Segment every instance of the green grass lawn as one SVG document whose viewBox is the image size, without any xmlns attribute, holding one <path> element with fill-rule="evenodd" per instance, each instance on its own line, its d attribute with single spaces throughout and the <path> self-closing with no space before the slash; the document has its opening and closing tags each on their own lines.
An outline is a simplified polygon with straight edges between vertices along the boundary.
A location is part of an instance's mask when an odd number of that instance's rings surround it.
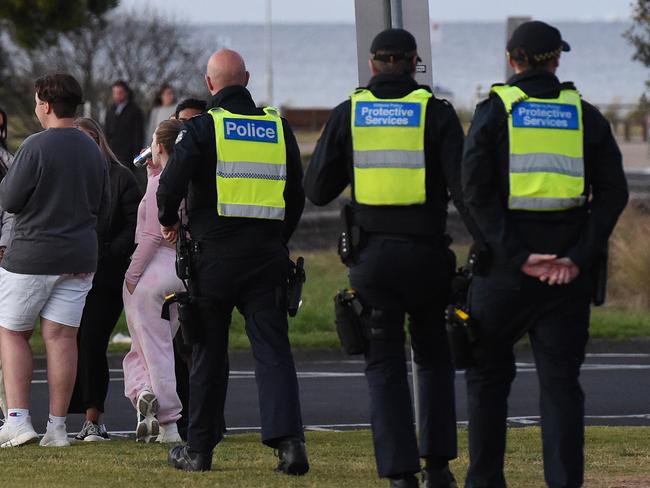
<svg viewBox="0 0 650 488">
<path fill-rule="evenodd" d="M 323 251 L 297 252 L 293 254 L 294 258 L 302 254 L 305 258 L 307 279 L 303 291 L 303 305 L 296 318 L 289 318 L 291 340 L 294 348 L 311 348 L 330 349 L 339 347 L 338 339 L 334 328 L 333 298 L 337 291 L 347 285 L 347 269 L 340 261 L 334 250 Z M 632 337 L 650 336 L 650 314 L 639 311 L 611 308 L 606 306 L 592 308 L 591 337 L 621 340 Z M 245 334 L 242 317 L 235 311 L 231 331 L 231 347 L 236 348 L 248 348 L 248 340 Z M 43 345 L 38 332 L 33 339 L 34 350 L 38 353 L 43 352 Z M 466 259 L 467 248 L 458 246 L 455 250 L 460 264 Z M 115 332 L 129 333 L 123 315 L 117 324 Z M 129 350 L 127 345 L 110 345 L 110 351 L 116 352 Z"/>
<path fill-rule="evenodd" d="M 201 487 L 206 486 L 269 487 L 385 487 L 388 483 L 377 478 L 369 430 L 342 433 L 307 432 L 307 444 L 312 470 L 305 476 L 296 478 L 274 473 L 272 469 L 276 462 L 272 450 L 261 445 L 257 434 L 230 435 L 215 451 L 212 471 L 208 473 L 183 473 L 166 466 L 166 447 L 158 445 L 144 445 L 125 440 L 114 440 L 109 443 L 76 444 L 69 448 L 43 448 L 33 445 L 22 448 L 0 450 L 0 486 L 29 486 L 34 487 L 57 486 L 73 487 L 98 486 L 138 486 Z M 586 434 L 586 486 L 595 488 L 616 487 L 650 487 L 650 427 L 589 427 Z M 506 476 L 510 486 L 518 488 L 544 487 L 543 481 L 539 427 L 509 429 L 506 468 Z M 450 465 L 461 484 L 467 465 L 467 431 L 462 428 L 459 432 L 459 458 Z"/>
</svg>

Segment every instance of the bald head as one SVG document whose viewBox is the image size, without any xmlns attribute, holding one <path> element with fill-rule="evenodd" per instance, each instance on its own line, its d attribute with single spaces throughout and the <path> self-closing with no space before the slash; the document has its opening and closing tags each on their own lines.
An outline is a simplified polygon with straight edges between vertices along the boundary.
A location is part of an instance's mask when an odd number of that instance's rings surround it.
<svg viewBox="0 0 650 488">
<path fill-rule="evenodd" d="M 247 86 L 249 78 L 249 74 L 246 68 L 244 61 L 240 54 L 232 50 L 226 49 L 222 49 L 212 54 L 208 62 L 205 80 L 212 96 L 225 87 L 234 85 Z"/>
</svg>

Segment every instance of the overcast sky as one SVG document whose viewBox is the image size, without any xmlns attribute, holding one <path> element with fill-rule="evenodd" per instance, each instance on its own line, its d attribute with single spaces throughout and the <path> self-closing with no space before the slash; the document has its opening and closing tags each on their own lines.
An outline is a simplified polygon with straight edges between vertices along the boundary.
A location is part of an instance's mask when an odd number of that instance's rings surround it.
<svg viewBox="0 0 650 488">
<path fill-rule="evenodd" d="M 429 0 L 431 19 L 435 21 L 499 21 L 510 15 L 529 15 L 539 19 L 550 20 L 603 20 L 626 19 L 630 17 L 632 0 L 433 0 Z M 121 9 L 140 8 L 144 5 L 172 16 L 178 20 L 194 23 L 255 23 L 264 21 L 266 0 L 146 0 L 121 0 Z M 273 20 L 277 22 L 354 22 L 354 0 L 272 0 Z M 411 2 L 420 0 L 403 0 L 404 9 Z"/>
</svg>

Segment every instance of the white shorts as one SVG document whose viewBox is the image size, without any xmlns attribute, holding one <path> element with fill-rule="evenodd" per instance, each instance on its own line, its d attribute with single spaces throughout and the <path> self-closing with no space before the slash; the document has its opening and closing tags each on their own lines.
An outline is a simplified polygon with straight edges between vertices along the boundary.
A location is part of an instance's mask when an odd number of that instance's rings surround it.
<svg viewBox="0 0 650 488">
<path fill-rule="evenodd" d="M 70 275 L 36 275 L 12 273 L 0 267 L 0 325 L 6 329 L 19 332 L 28 331 L 34 328 L 36 320 L 39 316 L 57 323 L 72 327 L 79 327 L 87 294 L 92 286 L 93 274 L 76 276 Z"/>
</svg>

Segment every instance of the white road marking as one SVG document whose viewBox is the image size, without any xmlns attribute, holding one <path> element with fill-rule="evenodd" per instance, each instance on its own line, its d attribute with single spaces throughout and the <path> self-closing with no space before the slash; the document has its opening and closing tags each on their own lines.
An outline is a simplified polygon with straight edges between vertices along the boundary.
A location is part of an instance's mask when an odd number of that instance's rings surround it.
<svg viewBox="0 0 650 488">
<path fill-rule="evenodd" d="M 585 420 L 628 420 L 633 419 L 650 420 L 650 413 L 645 414 L 638 414 L 616 415 L 584 415 Z M 534 425 L 539 423 L 542 417 L 538 416 L 520 416 L 518 417 L 510 417 L 506 420 L 510 423 L 525 425 Z"/>
<path fill-rule="evenodd" d="M 582 371 L 608 370 L 646 370 L 650 369 L 650 364 L 634 364 L 624 365 L 626 364 L 619 365 L 605 364 L 601 365 L 597 364 L 589 364 L 582 367 Z"/>
<path fill-rule="evenodd" d="M 650 370 L 650 364 L 584 364 L 581 371 L 619 371 L 642 370 Z M 343 372 L 321 371 L 299 371 L 297 374 L 298 378 L 304 379 L 325 378 L 361 378 L 365 376 L 363 372 Z M 231 370 L 229 380 L 248 379 L 255 379 L 254 371 L 250 370 Z M 518 362 L 516 365 L 518 373 L 525 373 L 536 372 L 535 364 Z M 34 379 L 31 384 L 47 384 L 47 379 Z M 120 376 L 112 376 L 109 381 L 118 382 L 124 381 L 124 378 Z M 109 371 L 113 374 L 123 373 L 123 369 L 112 369 Z M 35 373 L 44 374 L 46 370 L 36 370 Z M 464 371 L 457 371 L 456 375 L 463 375 Z"/>
<path fill-rule="evenodd" d="M 44 369 L 36 369 L 32 371 L 35 374 L 46 374 L 48 370 Z M 123 369 L 109 369 L 109 373 L 123 373 Z"/>
<path fill-rule="evenodd" d="M 591 368 L 594 369 L 614 369 L 618 368 L 623 369 L 646 369 L 650 368 L 650 364 L 643 364 L 639 365 L 622 363 L 620 364 L 607 364 L 585 363 L 582 368 L 587 369 Z M 592 358 L 650 358 L 650 353 L 587 353 L 585 357 Z M 336 375 L 349 376 L 363 376 L 363 372 L 300 372 L 299 370 L 298 375 L 304 375 L 304 377 L 324 377 Z M 365 360 L 325 360 L 323 361 L 316 361 L 312 364 L 332 364 L 361 365 L 365 364 Z M 247 377 L 254 376 L 254 371 L 242 370 L 231 370 L 231 377 L 240 376 Z M 527 362 L 517 362 L 516 367 L 526 372 L 528 369 L 535 368 L 535 363 Z M 123 369 L 119 368 L 110 368 L 109 373 L 123 373 Z M 35 369 L 33 374 L 46 374 L 47 369 Z"/>
<path fill-rule="evenodd" d="M 365 429 L 372 427 L 370 423 L 340 423 L 336 424 L 327 424 L 305 425 L 304 428 L 307 431 L 343 432 L 344 430 Z M 585 419 L 597 420 L 628 419 L 646 419 L 650 420 L 650 413 L 645 414 L 617 415 L 608 416 L 586 415 Z M 508 417 L 507 422 L 525 425 L 534 425 L 540 422 L 540 416 L 518 416 L 516 417 Z M 261 431 L 261 426 L 242 426 L 240 427 L 228 427 L 228 433 L 239 432 Z M 110 431 L 109 434 L 114 435 L 134 435 L 135 431 Z M 468 421 L 458 421 L 456 426 L 463 427 L 467 427 Z"/>
<path fill-rule="evenodd" d="M 650 358 L 650 353 L 587 353 L 585 357 L 594 358 Z M 600 369 L 604 366 L 608 369 L 614 369 L 618 367 L 622 369 L 649 369 L 650 365 L 602 364 L 591 364 L 587 363 L 583 365 L 583 370 L 589 368 Z M 335 372 L 327 372 L 321 373 L 315 372 L 298 372 L 299 375 L 306 375 L 303 377 L 319 377 L 314 375 L 322 374 L 323 376 L 339 374 L 353 376 L 363 376 L 362 372 L 339 373 Z M 314 364 L 346 364 L 353 365 L 357 364 L 361 365 L 365 364 L 365 360 L 326 360 L 324 361 L 315 361 Z M 535 367 L 535 363 L 516 362 L 517 368 L 526 372 L 531 368 Z M 244 377 L 254 376 L 254 371 L 239 371 L 235 370 L 231 372 L 231 378 L 235 376 L 246 376 Z M 117 368 L 110 368 L 109 373 L 123 373 L 123 369 Z M 46 374 L 46 369 L 35 369 L 33 374 Z"/>
<path fill-rule="evenodd" d="M 646 414 L 641 414 L 619 415 L 603 415 L 599 416 L 595 415 L 586 415 L 585 418 L 588 419 L 597 419 L 595 420 L 601 419 L 605 420 L 616 419 L 631 419 L 635 418 L 640 419 L 650 419 L 650 413 Z"/>
<path fill-rule="evenodd" d="M 585 357 L 602 358 L 645 358 L 650 357 L 650 353 L 587 353 Z"/>
<path fill-rule="evenodd" d="M 311 431 L 330 432 L 342 432 L 341 430 L 319 426 L 313 426 L 309 427 L 306 427 L 306 430 Z"/>
<path fill-rule="evenodd" d="M 535 425 L 539 423 L 539 419 L 533 419 L 522 418 L 518 419 L 508 419 L 508 422 L 513 423 L 515 423 L 523 425 Z"/>
<path fill-rule="evenodd" d="M 321 361 L 315 361 L 312 363 L 317 364 L 361 364 L 361 365 L 365 364 L 365 360 L 325 360 Z"/>
<path fill-rule="evenodd" d="M 650 364 L 606 364 L 584 363 L 580 371 L 618 370 L 622 371 L 629 370 L 650 370 Z M 532 372 L 536 371 L 535 363 L 522 363 L 516 362 L 517 372 Z"/>
</svg>

